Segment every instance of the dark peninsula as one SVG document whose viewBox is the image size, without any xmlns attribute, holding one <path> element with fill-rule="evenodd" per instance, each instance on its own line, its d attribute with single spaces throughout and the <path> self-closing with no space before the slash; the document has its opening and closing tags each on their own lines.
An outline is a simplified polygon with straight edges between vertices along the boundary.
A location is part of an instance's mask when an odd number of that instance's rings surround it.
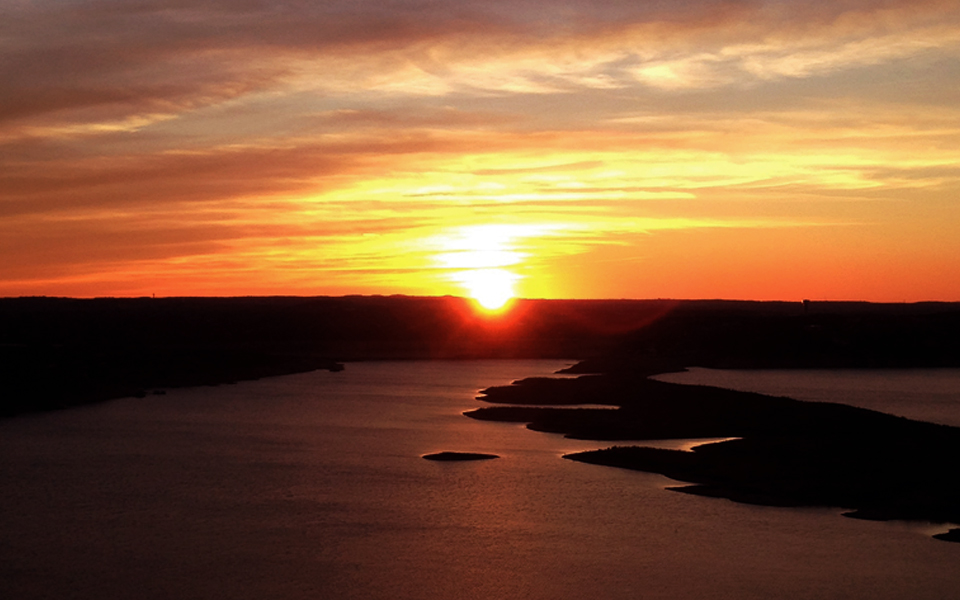
<svg viewBox="0 0 960 600">
<path fill-rule="evenodd" d="M 561 434 L 576 439 L 618 441 L 700 438 L 737 438 L 700 446 L 691 451 L 668 450 L 632 445 L 566 455 L 571 460 L 657 473 L 694 485 L 672 488 L 686 493 L 725 498 L 740 502 L 776 506 L 821 506 L 846 508 L 850 517 L 879 520 L 898 519 L 960 524 L 960 480 L 945 466 L 960 459 L 960 428 L 916 421 L 841 404 L 809 402 L 702 386 L 671 384 L 623 373 L 583 376 L 573 379 L 530 379 L 484 390 L 481 400 L 513 406 L 484 407 L 465 414 L 476 419 L 527 423 L 530 429 Z M 581 405 L 610 405 L 606 408 L 560 408 Z M 957 542 L 955 534 L 938 537 Z"/>
<path fill-rule="evenodd" d="M 572 379 L 530 379 L 483 391 L 482 401 L 513 405 L 483 408 L 467 413 L 472 418 L 527 423 L 529 428 L 587 440 L 635 442 L 658 439 L 737 438 L 702 446 L 690 452 L 626 445 L 565 456 L 571 460 L 658 473 L 692 485 L 675 488 L 679 491 L 764 505 L 843 507 L 849 517 L 880 520 L 897 519 L 960 524 L 960 479 L 943 466 L 960 460 L 960 429 L 916 421 L 838 404 L 814 403 L 707 387 L 675 385 L 647 379 L 651 375 L 696 366 L 719 368 L 891 368 L 960 366 L 960 311 L 955 303 L 899 305 L 806 302 L 800 303 L 684 302 L 618 339 L 615 350 L 581 362 L 564 372 L 587 375 Z M 955 529 L 936 538 L 960 542 L 960 530 Z"/>
</svg>

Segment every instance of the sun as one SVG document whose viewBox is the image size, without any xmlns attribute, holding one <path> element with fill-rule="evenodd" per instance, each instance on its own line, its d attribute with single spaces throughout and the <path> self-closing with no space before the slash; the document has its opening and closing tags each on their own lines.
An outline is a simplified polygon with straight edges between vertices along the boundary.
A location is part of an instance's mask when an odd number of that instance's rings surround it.
<svg viewBox="0 0 960 600">
<path fill-rule="evenodd" d="M 529 226 L 517 225 L 488 224 L 461 227 L 436 237 L 432 242 L 440 250 L 435 256 L 435 260 L 446 273 L 446 278 L 457 283 L 477 304 L 479 308 L 488 313 L 498 313 L 505 310 L 515 295 L 515 284 L 523 278 L 515 272 L 514 268 L 523 263 L 528 254 L 518 248 L 516 240 L 533 236 L 536 231 Z"/>
<path fill-rule="evenodd" d="M 517 277 L 512 273 L 503 269 L 474 269 L 461 273 L 463 283 L 472 298 L 484 309 L 488 311 L 498 311 L 504 308 L 514 297 L 514 282 Z"/>
</svg>

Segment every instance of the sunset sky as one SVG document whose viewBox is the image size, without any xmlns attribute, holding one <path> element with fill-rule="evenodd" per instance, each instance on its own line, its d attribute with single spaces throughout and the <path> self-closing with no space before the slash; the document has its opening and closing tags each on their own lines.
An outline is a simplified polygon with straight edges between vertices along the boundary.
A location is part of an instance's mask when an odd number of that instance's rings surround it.
<svg viewBox="0 0 960 600">
<path fill-rule="evenodd" d="M 499 288 L 529 298 L 612 298 L 857 299 L 877 301 L 960 300 L 960 1 L 567 0 L 563 1 L 363 0 L 5 0 L 0 7 L 0 296 L 472 294 Z"/>
</svg>

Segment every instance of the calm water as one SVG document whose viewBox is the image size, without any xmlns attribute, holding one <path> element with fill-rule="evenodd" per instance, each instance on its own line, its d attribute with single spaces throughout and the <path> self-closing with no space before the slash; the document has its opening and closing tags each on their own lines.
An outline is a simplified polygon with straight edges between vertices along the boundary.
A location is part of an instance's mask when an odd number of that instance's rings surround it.
<svg viewBox="0 0 960 600">
<path fill-rule="evenodd" d="M 343 373 L 318 372 L 227 386 L 170 391 L 168 395 L 118 401 L 76 410 L 0 422 L 0 595 L 6 598 L 480 599 L 805 598 L 933 599 L 954 597 L 960 586 L 960 546 L 929 539 L 936 527 L 898 523 L 873 523 L 841 518 L 838 510 L 753 507 L 664 491 L 671 482 L 663 477 L 560 460 L 561 453 L 603 446 L 529 431 L 517 425 L 479 422 L 463 417 L 479 388 L 552 371 L 564 365 L 550 361 L 351 363 Z M 475 463 L 433 463 L 419 457 L 441 449 L 500 453 L 502 459 Z"/>
</svg>

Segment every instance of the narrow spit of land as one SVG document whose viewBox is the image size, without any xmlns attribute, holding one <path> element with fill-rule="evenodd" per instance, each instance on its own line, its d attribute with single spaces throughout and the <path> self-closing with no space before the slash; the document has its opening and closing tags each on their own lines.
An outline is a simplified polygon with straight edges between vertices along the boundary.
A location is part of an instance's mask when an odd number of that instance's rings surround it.
<svg viewBox="0 0 960 600">
<path fill-rule="evenodd" d="M 737 438 L 697 447 L 692 451 L 669 450 L 633 445 L 618 445 L 599 450 L 566 455 L 566 459 L 656 473 L 690 484 L 672 490 L 760 505 L 843 507 L 850 517 L 875 520 L 910 520 L 960 524 L 960 479 L 946 466 L 960 458 L 960 428 L 922 422 L 839 404 L 810 402 L 703 386 L 671 384 L 624 373 L 582 376 L 574 379 L 534 378 L 484 390 L 480 400 L 508 406 L 483 407 L 464 414 L 475 419 L 527 423 L 530 429 L 561 434 L 571 438 L 604 441 L 641 442 L 645 440 L 695 438 Z M 960 529 L 938 538 L 960 542 Z M 612 408 L 576 408 L 575 405 L 608 405 Z"/>
</svg>

